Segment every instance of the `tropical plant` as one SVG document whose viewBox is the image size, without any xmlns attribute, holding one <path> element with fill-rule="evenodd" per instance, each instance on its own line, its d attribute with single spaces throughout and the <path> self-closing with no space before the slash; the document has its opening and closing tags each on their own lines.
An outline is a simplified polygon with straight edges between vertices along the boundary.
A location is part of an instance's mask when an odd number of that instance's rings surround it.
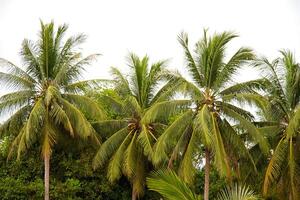
<svg viewBox="0 0 300 200">
<path fill-rule="evenodd" d="M 83 58 L 77 47 L 85 40 L 85 36 L 81 34 L 70 38 L 64 41 L 63 37 L 68 28 L 66 25 L 59 26 L 55 32 L 54 22 L 47 24 L 41 23 L 41 29 L 38 40 L 35 42 L 25 39 L 22 44 L 21 55 L 24 65 L 24 70 L 5 59 L 1 59 L 1 65 L 0 80 L 3 85 L 14 91 L 0 97 L 0 115 L 12 114 L 1 126 L 1 135 L 7 134 L 14 139 L 11 145 L 10 150 L 9 157 L 16 152 L 18 160 L 21 154 L 33 146 L 40 145 L 45 169 L 44 177 L 45 191 L 45 199 L 49 200 L 49 182 L 50 160 L 52 150 L 55 144 L 60 142 L 61 136 L 66 134 L 70 138 L 74 138 L 86 140 L 90 139 L 98 145 L 99 141 L 95 131 L 87 119 L 93 119 L 98 120 L 102 119 L 106 116 L 94 101 L 82 95 L 82 89 L 89 86 L 96 84 L 97 80 L 85 81 L 79 81 L 80 76 L 85 66 L 95 59 L 97 55 L 93 55 Z"/>
<path fill-rule="evenodd" d="M 176 91 L 180 91 L 188 95 L 191 107 L 181 114 L 165 131 L 155 144 L 153 160 L 154 164 L 158 164 L 169 158 L 169 166 L 171 168 L 174 160 L 180 160 L 178 172 L 185 182 L 189 183 L 193 182 L 195 164 L 194 161 L 195 156 L 201 154 L 203 147 L 205 154 L 205 182 L 204 199 L 208 200 L 209 188 L 209 178 L 211 159 L 212 156 L 216 168 L 222 176 L 226 176 L 230 181 L 232 176 L 232 168 L 237 178 L 239 175 L 239 158 L 244 157 L 251 161 L 254 170 L 255 165 L 242 138 L 233 125 L 236 121 L 239 126 L 247 131 L 249 140 L 248 144 L 258 144 L 264 153 L 268 154 L 268 143 L 253 123 L 254 117 L 251 113 L 237 106 L 235 102 L 256 102 L 261 95 L 255 93 L 252 89 L 258 87 L 257 80 L 234 84 L 229 84 L 239 68 L 255 57 L 251 49 L 242 47 L 230 58 L 226 62 L 225 55 L 227 43 L 238 36 L 230 32 L 225 32 L 208 37 L 206 29 L 203 38 L 196 43 L 195 56 L 190 51 L 188 45 L 188 37 L 186 33 L 179 34 L 178 39 L 184 50 L 185 58 L 187 63 L 186 67 L 192 81 L 185 80 L 178 72 L 168 72 L 168 78 L 177 83 Z"/>
<path fill-rule="evenodd" d="M 260 199 L 249 187 L 245 186 L 241 186 L 237 184 L 235 184 L 235 185 L 231 187 L 227 187 L 226 189 L 222 190 L 216 200 L 258 200 Z"/>
<path fill-rule="evenodd" d="M 158 170 L 160 171 L 153 172 L 150 177 L 147 178 L 147 185 L 149 189 L 155 191 L 159 193 L 167 200 L 200 200 L 203 198 L 199 195 L 196 195 L 189 187 L 189 186 L 178 177 L 176 173 L 170 170 Z"/>
<path fill-rule="evenodd" d="M 165 61 L 156 62 L 149 67 L 149 58 L 146 56 L 141 59 L 134 54 L 130 54 L 129 59 L 130 72 L 128 77 L 124 75 L 116 68 L 112 68 L 112 72 L 115 82 L 115 92 L 108 93 L 102 97 L 103 104 L 108 103 L 112 110 L 116 110 L 121 116 L 117 119 L 94 122 L 94 128 L 102 130 L 102 134 L 107 134 L 107 140 L 102 144 L 95 157 L 93 163 L 94 168 L 103 167 L 109 160 L 108 171 L 108 177 L 111 182 L 118 180 L 123 174 L 131 181 L 133 186 L 132 191 L 132 199 L 138 198 L 143 194 L 146 176 L 148 171 L 151 167 L 150 161 L 153 154 L 152 146 L 159 136 L 161 131 L 168 122 L 168 117 L 172 112 L 176 110 L 175 108 L 186 103 L 186 101 L 177 102 L 167 101 L 173 90 L 174 85 L 169 83 L 162 82 L 162 75 L 165 69 Z M 161 89 L 156 88 L 161 84 Z"/>
<path fill-rule="evenodd" d="M 269 195 L 272 184 L 276 183 L 275 188 L 275 193 L 280 194 L 282 198 L 296 199 L 300 198 L 299 194 L 300 190 L 299 175 L 298 171 L 299 165 L 299 147 L 300 110 L 299 106 L 300 92 L 300 66 L 296 61 L 294 55 L 289 51 L 281 51 L 282 57 L 271 62 L 264 58 L 257 61 L 255 65 L 260 66 L 263 75 L 265 79 L 262 86 L 266 90 L 262 95 L 267 103 L 262 109 L 261 115 L 268 122 L 262 127 L 264 134 L 268 136 L 272 145 L 272 156 L 266 169 L 263 187 L 263 195 Z"/>
<path fill-rule="evenodd" d="M 202 198 L 201 196 L 196 194 L 189 188 L 187 184 L 178 177 L 175 172 L 168 170 L 159 170 L 161 171 L 153 172 L 147 179 L 147 185 L 149 189 L 155 191 L 159 193 L 167 200 L 201 200 Z M 245 186 L 240 186 L 236 184 L 232 187 L 228 187 L 220 192 L 216 200 L 257 200 L 260 198 L 251 190 Z"/>
</svg>

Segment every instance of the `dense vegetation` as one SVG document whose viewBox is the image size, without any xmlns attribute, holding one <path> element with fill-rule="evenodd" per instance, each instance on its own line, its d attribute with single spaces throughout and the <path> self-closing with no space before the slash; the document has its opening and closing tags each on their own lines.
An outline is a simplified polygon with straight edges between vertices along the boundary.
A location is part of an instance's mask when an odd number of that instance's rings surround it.
<svg viewBox="0 0 300 200">
<path fill-rule="evenodd" d="M 241 47 L 231 55 L 226 54 L 226 50 L 231 41 L 238 36 L 231 32 L 216 33 L 210 36 L 205 29 L 202 37 L 191 52 L 187 33 L 181 33 L 178 37 L 186 62 L 185 68 L 189 76 L 183 76 L 179 72 L 168 69 L 167 62 L 163 60 L 150 64 L 148 56 L 141 58 L 132 53 L 128 57 L 128 69 L 126 74 L 118 68 L 111 68 L 112 80 L 95 79 L 86 81 L 82 76 L 85 66 L 90 64 L 98 56 L 96 54 L 83 58 L 79 47 L 85 41 L 85 36 L 81 34 L 65 39 L 64 35 L 68 28 L 67 24 L 60 26 L 56 29 L 53 23 L 45 24 L 41 22 L 41 30 L 37 41 L 24 39 L 20 53 L 24 66 L 19 67 L 1 57 L 0 62 L 0 82 L 6 87 L 8 92 L 0 97 L 0 115 L 9 116 L 0 126 L 1 145 L 0 166 L 0 193 L 1 199 L 139 199 L 205 199 L 237 199 L 284 199 L 295 200 L 300 198 L 299 166 L 300 90 L 300 67 L 289 50 L 280 50 L 281 56 L 273 61 L 263 57 L 257 57 L 252 49 Z M 236 83 L 233 78 L 241 67 L 251 67 L 262 72 L 259 79 Z"/>
</svg>

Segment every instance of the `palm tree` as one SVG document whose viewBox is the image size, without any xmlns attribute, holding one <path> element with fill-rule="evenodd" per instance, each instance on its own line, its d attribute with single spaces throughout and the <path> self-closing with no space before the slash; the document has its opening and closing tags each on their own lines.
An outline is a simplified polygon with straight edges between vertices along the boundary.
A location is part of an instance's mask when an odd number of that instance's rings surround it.
<svg viewBox="0 0 300 200">
<path fill-rule="evenodd" d="M 115 94 L 107 95 L 102 97 L 103 101 L 109 102 L 111 109 L 116 109 L 120 116 L 118 119 L 95 122 L 94 125 L 96 129 L 101 129 L 109 135 L 108 139 L 102 144 L 95 157 L 93 163 L 94 168 L 103 167 L 109 160 L 108 171 L 108 177 L 111 182 L 118 180 L 124 174 L 131 182 L 133 186 L 132 191 L 132 199 L 134 200 L 138 198 L 143 194 L 146 174 L 151 167 L 150 161 L 153 153 L 152 147 L 168 120 L 168 115 L 172 113 L 178 105 L 185 104 L 186 101 L 179 102 L 167 101 L 170 95 L 174 89 L 174 85 L 170 83 L 165 84 L 161 81 L 165 66 L 165 61 L 156 62 L 149 67 L 149 58 L 146 56 L 141 59 L 130 53 L 129 60 L 130 71 L 129 76 L 124 75 L 116 68 L 112 68 L 112 72 L 115 82 Z M 161 84 L 161 88 L 156 88 Z"/>
<path fill-rule="evenodd" d="M 159 193 L 167 200 L 201 200 L 202 198 L 201 196 L 196 194 L 189 188 L 187 184 L 178 177 L 175 172 L 170 171 L 166 170 L 159 170 L 161 171 L 154 172 L 151 176 L 147 178 L 147 185 L 149 189 L 155 191 Z M 232 187 L 228 187 L 220 192 L 216 200 L 258 200 L 259 198 L 255 193 L 246 186 L 241 186 L 236 184 Z"/>
<path fill-rule="evenodd" d="M 264 153 L 268 153 L 268 143 L 258 130 L 252 123 L 254 116 L 249 112 L 230 102 L 235 101 L 243 102 L 246 100 L 250 102 L 256 101 L 259 95 L 253 92 L 252 88 L 257 86 L 256 81 L 250 81 L 229 86 L 233 76 L 240 67 L 248 61 L 255 58 L 251 49 L 242 47 L 226 62 L 225 57 L 226 46 L 236 35 L 230 32 L 225 32 L 208 37 L 205 29 L 203 38 L 196 43 L 195 56 L 190 51 L 188 45 L 188 38 L 187 34 L 183 33 L 179 35 L 178 39 L 185 52 L 186 66 L 192 81 L 185 80 L 179 73 L 169 73 L 168 77 L 178 83 L 177 91 L 182 91 L 188 94 L 192 108 L 188 109 L 171 124 L 162 135 L 155 144 L 153 160 L 154 164 L 158 164 L 167 159 L 170 154 L 168 167 L 172 167 L 172 164 L 175 159 L 180 159 L 179 174 L 185 182 L 192 183 L 194 173 L 194 161 L 195 155 L 201 153 L 203 145 L 205 156 L 205 184 L 204 199 L 208 200 L 209 188 L 209 178 L 211 159 L 213 157 L 214 163 L 220 174 L 231 179 L 232 175 L 231 169 L 237 172 L 239 167 L 238 158 L 241 156 L 252 159 L 242 139 L 231 124 L 236 122 L 249 133 L 252 144 L 257 142 Z"/>
<path fill-rule="evenodd" d="M 299 159 L 297 158 L 299 154 L 299 144 L 300 112 L 299 106 L 300 92 L 300 66 L 296 61 L 294 55 L 289 51 L 281 51 L 282 57 L 271 62 L 264 58 L 261 59 L 255 64 L 261 67 L 262 73 L 265 77 L 264 81 L 260 85 L 267 91 L 263 94 L 264 100 L 267 104 L 262 108 L 262 115 L 268 123 L 267 126 L 263 127 L 265 134 L 269 136 L 272 145 L 273 153 L 266 170 L 263 186 L 263 194 L 267 195 L 272 184 L 276 182 L 276 193 L 282 193 L 282 198 L 299 199 L 300 186 L 298 169 L 299 167 Z"/>
<path fill-rule="evenodd" d="M 98 144 L 99 142 L 94 129 L 88 121 L 88 119 L 103 119 L 105 116 L 101 109 L 90 99 L 82 95 L 82 89 L 96 83 L 96 80 L 86 81 L 78 81 L 85 65 L 89 64 L 98 55 L 93 55 L 83 58 L 77 47 L 80 44 L 85 41 L 85 36 L 81 34 L 77 36 L 71 37 L 63 42 L 63 36 L 68 29 L 67 25 L 59 26 L 55 32 L 53 21 L 48 24 L 41 23 L 41 29 L 37 42 L 25 39 L 22 44 L 21 55 L 24 65 L 25 70 L 4 59 L 0 59 L 2 68 L 6 72 L 0 72 L 0 81 L 6 86 L 14 91 L 0 97 L 0 114 L 12 114 L 6 122 L 1 127 L 1 133 L 9 132 L 14 139 L 11 145 L 9 157 L 16 151 L 18 160 L 22 153 L 29 149 L 32 145 L 39 144 L 41 147 L 41 152 L 44 162 L 45 172 L 44 176 L 45 190 L 45 200 L 49 200 L 49 182 L 50 160 L 53 147 L 58 141 L 60 135 L 67 134 L 73 138 L 91 139 Z"/>
</svg>

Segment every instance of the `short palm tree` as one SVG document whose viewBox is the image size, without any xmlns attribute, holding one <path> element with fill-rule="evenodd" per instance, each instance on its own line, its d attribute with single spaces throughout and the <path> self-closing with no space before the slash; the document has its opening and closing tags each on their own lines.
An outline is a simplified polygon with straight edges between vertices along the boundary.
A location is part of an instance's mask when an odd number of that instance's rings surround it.
<svg viewBox="0 0 300 200">
<path fill-rule="evenodd" d="M 111 136 L 102 144 L 95 157 L 93 163 L 94 168 L 102 167 L 108 162 L 108 179 L 113 182 L 119 179 L 123 174 L 131 181 L 133 186 L 132 191 L 132 199 L 134 200 L 138 198 L 143 194 L 146 175 L 151 166 L 150 162 L 153 152 L 152 147 L 168 120 L 168 116 L 178 105 L 185 104 L 186 101 L 179 102 L 168 101 L 171 92 L 174 88 L 174 84 L 163 84 L 162 79 L 165 66 L 165 61 L 157 62 L 149 66 L 149 58 L 146 56 L 141 59 L 134 54 L 130 54 L 129 59 L 130 72 L 128 76 L 124 75 L 116 68 L 112 68 L 112 74 L 114 78 L 116 94 L 101 97 L 111 105 L 111 109 L 117 109 L 120 115 L 120 119 L 101 121 L 94 123 L 95 129 L 108 130 Z M 159 89 L 159 84 L 162 87 Z"/>
<path fill-rule="evenodd" d="M 256 81 L 251 81 L 230 86 L 230 82 L 234 74 L 241 66 L 254 58 L 252 50 L 248 48 L 240 48 L 227 62 L 225 59 L 225 52 L 228 42 L 238 36 L 230 32 L 225 32 L 208 37 L 206 29 L 203 38 L 197 42 L 194 56 L 190 51 L 188 45 L 188 38 L 187 34 L 183 33 L 178 38 L 180 43 L 184 49 L 188 72 L 192 81 L 187 80 L 177 73 L 169 73 L 169 78 L 177 83 L 176 91 L 182 91 L 188 94 L 191 107 L 181 114 L 177 118 L 165 131 L 155 144 L 153 160 L 154 164 L 158 164 L 167 159 L 169 154 L 169 166 L 172 166 L 173 159 L 180 159 L 179 174 L 185 182 L 192 183 L 193 177 L 194 162 L 195 154 L 200 153 L 203 146 L 205 150 L 205 184 L 204 199 L 208 200 L 209 186 L 209 177 L 211 157 L 213 157 L 215 165 L 219 172 L 230 179 L 232 175 L 231 168 L 238 172 L 238 157 L 243 156 L 251 159 L 248 151 L 239 135 L 231 124 L 236 122 L 249 133 L 252 143 L 258 143 L 263 151 L 268 154 L 268 143 L 258 130 L 252 123 L 254 118 L 251 113 L 231 103 L 233 100 L 242 102 L 246 100 L 251 102 L 256 100 L 260 95 L 253 93 L 251 88 L 256 86 Z"/>
<path fill-rule="evenodd" d="M 294 55 L 289 51 L 281 51 L 282 57 L 271 62 L 264 58 L 259 60 L 256 64 L 260 66 L 262 70 L 262 74 L 266 76 L 261 85 L 266 91 L 264 94 L 265 102 L 269 102 L 262 109 L 262 114 L 269 125 L 262 128 L 269 137 L 272 144 L 273 152 L 265 173 L 265 177 L 263 187 L 263 194 L 267 195 L 272 184 L 276 182 L 276 191 L 282 191 L 283 198 L 295 199 L 299 199 L 300 186 L 298 168 L 300 167 L 298 158 L 300 146 L 299 145 L 300 111 L 299 103 L 300 97 L 300 66 L 296 61 Z"/>
<path fill-rule="evenodd" d="M 167 200 L 200 200 L 203 198 L 196 194 L 189 188 L 187 184 L 178 177 L 175 172 L 170 171 L 166 170 L 159 170 L 161 171 L 153 172 L 151 176 L 147 178 L 147 185 L 149 189 L 157 192 L 163 196 Z M 245 186 L 240 186 L 236 184 L 232 187 L 228 187 L 220 192 L 216 200 L 257 200 L 260 198 L 252 190 Z"/>
<path fill-rule="evenodd" d="M 41 153 L 44 160 L 45 170 L 44 180 L 45 182 L 45 199 L 49 200 L 49 182 L 50 160 L 53 147 L 58 141 L 60 134 L 67 134 L 73 138 L 91 139 L 98 143 L 99 142 L 95 131 L 87 119 L 93 119 L 97 120 L 105 118 L 104 114 L 94 101 L 81 95 L 81 90 L 95 81 L 78 81 L 85 65 L 89 64 L 94 59 L 96 55 L 92 55 L 82 59 L 82 54 L 75 48 L 85 40 L 85 35 L 72 36 L 63 42 L 63 36 L 67 30 L 68 26 L 66 25 L 59 26 L 55 32 L 54 22 L 47 24 L 41 23 L 41 30 L 39 34 L 39 40 L 35 42 L 25 39 L 22 44 L 21 54 L 24 64 L 24 70 L 16 66 L 5 59 L 1 59 L 1 69 L 6 72 L 0 72 L 0 81 L 6 86 L 14 91 L 0 97 L 0 114 L 13 113 L 5 123 L 1 125 L 1 132 L 9 132 L 10 136 L 14 138 L 11 147 L 10 155 L 16 151 L 18 158 L 33 145 L 37 144 L 41 146 Z"/>
</svg>

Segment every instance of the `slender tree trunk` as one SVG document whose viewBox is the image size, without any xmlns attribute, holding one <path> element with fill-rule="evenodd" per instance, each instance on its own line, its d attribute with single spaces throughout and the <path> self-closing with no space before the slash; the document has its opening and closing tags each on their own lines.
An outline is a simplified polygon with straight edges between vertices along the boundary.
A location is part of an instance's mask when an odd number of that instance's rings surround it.
<svg viewBox="0 0 300 200">
<path fill-rule="evenodd" d="M 137 195 L 135 191 L 134 190 L 133 188 L 132 193 L 132 200 L 137 200 Z"/>
<path fill-rule="evenodd" d="M 44 198 L 45 200 L 49 200 L 49 181 L 50 165 L 50 155 L 44 155 L 44 167 L 45 167 L 44 171 L 45 169 L 44 174 L 44 185 L 45 189 Z"/>
<path fill-rule="evenodd" d="M 209 182 L 210 166 L 210 152 L 206 147 L 205 152 L 205 178 L 204 193 L 204 200 L 209 200 Z"/>
</svg>

